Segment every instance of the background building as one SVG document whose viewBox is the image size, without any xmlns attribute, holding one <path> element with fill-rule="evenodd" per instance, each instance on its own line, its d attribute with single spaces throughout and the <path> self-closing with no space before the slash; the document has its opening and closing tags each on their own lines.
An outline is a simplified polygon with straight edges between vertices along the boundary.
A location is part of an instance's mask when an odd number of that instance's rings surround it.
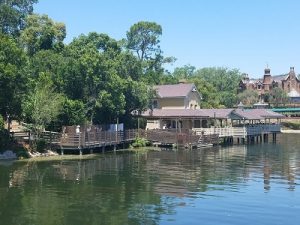
<svg viewBox="0 0 300 225">
<path fill-rule="evenodd" d="M 240 80 L 239 88 L 239 92 L 242 92 L 246 90 L 253 90 L 257 92 L 260 98 L 260 100 L 264 101 L 266 95 L 272 93 L 272 90 L 277 87 L 283 90 L 291 100 L 293 102 L 300 102 L 300 82 L 294 71 L 294 67 L 290 67 L 290 69 L 289 73 L 282 75 L 272 76 L 269 68 L 264 69 L 264 75 L 262 79 L 249 79 L 248 75 L 245 75 L 241 81 Z"/>
</svg>

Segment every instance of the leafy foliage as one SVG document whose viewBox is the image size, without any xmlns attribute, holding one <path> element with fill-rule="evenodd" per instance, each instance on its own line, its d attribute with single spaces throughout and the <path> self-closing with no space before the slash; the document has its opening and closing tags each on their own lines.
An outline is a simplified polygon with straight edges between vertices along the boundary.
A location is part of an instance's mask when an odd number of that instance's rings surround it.
<svg viewBox="0 0 300 225">
<path fill-rule="evenodd" d="M 25 72 L 25 68 L 27 61 L 27 59 L 23 51 L 13 39 L 5 35 L 0 34 L 0 94 L 0 114 L 5 118 L 9 115 L 12 117 L 18 117 L 21 112 L 21 102 L 23 97 L 25 93 L 27 80 Z"/>
<path fill-rule="evenodd" d="M 6 119 L 8 114 L 13 119 L 22 119 L 33 124 L 33 128 L 37 134 L 46 127 L 51 129 L 65 125 L 72 125 L 86 123 L 109 123 L 118 121 L 129 125 L 137 123 L 131 116 L 133 112 L 141 112 L 147 108 L 150 100 L 153 96 L 152 85 L 166 83 L 176 83 L 183 79 L 195 83 L 202 95 L 202 107 L 208 108 L 215 107 L 232 107 L 236 102 L 236 84 L 240 76 L 238 71 L 224 68 L 205 68 L 197 70 L 194 66 L 188 65 L 177 69 L 171 74 L 165 70 L 164 65 L 175 61 L 175 57 L 165 57 L 160 47 L 160 38 L 162 34 L 162 27 L 154 22 L 141 21 L 131 26 L 126 34 L 126 38 L 119 41 L 112 38 L 106 34 L 93 32 L 80 35 L 67 45 L 63 43 L 66 33 L 65 25 L 54 21 L 46 15 L 33 14 L 32 6 L 38 0 L 24 1 L 9 0 L 0 2 L 0 12 L 6 12 L 0 15 L 1 26 L 2 34 L 0 34 L 0 113 Z"/>
<path fill-rule="evenodd" d="M 56 119 L 60 112 L 62 105 L 62 94 L 56 93 L 53 87 L 51 82 L 45 73 L 39 79 L 36 84 L 35 88 L 29 94 L 23 106 L 25 115 L 33 125 L 33 130 L 37 136 L 45 129 L 46 125 Z"/>
<path fill-rule="evenodd" d="M 276 87 L 272 89 L 270 93 L 270 97 L 269 102 L 275 105 L 276 107 L 280 105 L 281 104 L 283 104 L 288 103 L 289 99 L 289 98 L 284 90 L 278 87 Z"/>
<path fill-rule="evenodd" d="M 227 107 L 229 108 L 235 106 L 237 102 L 237 90 L 238 84 L 241 78 L 240 72 L 236 69 L 219 68 L 215 67 L 204 68 L 196 70 L 196 68 L 190 65 L 187 65 L 183 67 L 175 68 L 173 73 L 169 79 L 173 79 L 172 83 L 176 83 L 181 80 L 194 83 L 197 87 L 202 96 L 201 107 L 204 108 L 220 108 Z"/>
<path fill-rule="evenodd" d="M 21 32 L 21 40 L 26 50 L 29 55 L 33 55 L 40 50 L 44 50 L 55 49 L 60 50 L 63 46 L 63 41 L 66 35 L 66 29 L 64 23 L 57 23 L 51 20 L 47 15 L 42 15 L 35 14 L 29 15 L 26 19 L 27 27 Z"/>
<path fill-rule="evenodd" d="M 127 33 L 127 48 L 133 50 L 141 61 L 155 58 L 155 54 L 156 55 L 161 53 L 159 43 L 160 42 L 159 38 L 162 34 L 162 27 L 154 22 L 141 21 L 133 25 Z"/>
<path fill-rule="evenodd" d="M 149 141 L 145 140 L 147 139 L 141 138 L 136 138 L 132 144 L 131 146 L 135 148 L 142 147 L 147 147 L 145 146 L 149 145 Z"/>
<path fill-rule="evenodd" d="M 26 16 L 31 14 L 33 11 L 33 4 L 37 3 L 39 1 L 37 0 L 0 0 L 0 33 L 10 35 L 15 37 L 19 36 L 21 30 L 23 30 L 26 24 L 25 20 Z"/>
<path fill-rule="evenodd" d="M 245 106 L 249 107 L 253 105 L 253 104 L 258 102 L 259 98 L 258 93 L 256 91 L 252 90 L 246 90 L 241 93 L 239 93 L 237 98 L 239 102 L 242 102 Z"/>
</svg>

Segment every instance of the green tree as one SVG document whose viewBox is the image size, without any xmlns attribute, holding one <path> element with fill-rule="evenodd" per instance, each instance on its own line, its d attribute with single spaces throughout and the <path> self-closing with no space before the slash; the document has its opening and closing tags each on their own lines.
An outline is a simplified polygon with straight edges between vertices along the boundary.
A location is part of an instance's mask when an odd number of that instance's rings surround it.
<svg viewBox="0 0 300 225">
<path fill-rule="evenodd" d="M 130 29 L 127 33 L 127 48 L 135 52 L 140 60 L 142 61 L 145 59 L 151 59 L 155 58 L 155 55 L 157 55 L 161 53 L 160 47 L 159 45 L 160 41 L 159 38 L 162 34 L 162 30 L 161 26 L 154 22 L 141 21 L 137 23 L 130 27 Z"/>
<path fill-rule="evenodd" d="M 270 97 L 269 99 L 270 103 L 274 104 L 276 107 L 280 105 L 281 104 L 285 104 L 289 102 L 289 98 L 284 90 L 278 87 L 276 87 L 272 89 L 270 93 Z"/>
<path fill-rule="evenodd" d="M 9 114 L 11 118 L 18 118 L 21 113 L 21 102 L 26 90 L 26 85 L 27 81 L 25 67 L 27 63 L 27 59 L 22 49 L 18 47 L 17 43 L 11 38 L 5 35 L 0 34 L 0 95 L 0 113 L 5 119 Z"/>
<path fill-rule="evenodd" d="M 53 50 L 42 50 L 33 55 L 34 56 L 29 57 L 27 70 L 29 75 L 28 76 L 33 82 L 39 79 L 40 74 L 45 73 L 47 73 L 51 79 L 52 82 L 58 92 L 63 92 L 64 86 L 65 69 L 68 65 L 67 66 L 68 63 L 67 58 L 62 55 L 62 54 L 57 52 Z"/>
<path fill-rule="evenodd" d="M 34 15 L 29 15 L 26 19 L 26 28 L 22 31 L 21 36 L 21 41 L 29 55 L 33 55 L 40 50 L 44 50 L 55 49 L 59 51 L 63 48 L 63 41 L 66 35 L 66 29 L 64 24 L 62 23 L 55 22 L 46 15 L 32 14 Z"/>
<path fill-rule="evenodd" d="M 189 65 L 185 65 L 182 67 L 178 67 L 174 69 L 173 76 L 178 79 L 188 79 L 194 76 L 195 74 L 196 68 L 193 66 Z"/>
<path fill-rule="evenodd" d="M 245 106 L 249 107 L 253 106 L 253 104 L 257 103 L 259 101 L 259 97 L 257 92 L 253 90 L 246 90 L 242 92 L 237 95 L 237 99 L 238 101 L 243 103 Z"/>
<path fill-rule="evenodd" d="M 62 104 L 62 108 L 57 120 L 52 125 L 52 127 L 62 128 L 60 127 L 64 126 L 70 126 L 74 125 L 83 124 L 86 122 L 86 110 L 83 102 L 79 100 L 75 100 L 69 99 L 65 97 L 63 102 Z"/>
<path fill-rule="evenodd" d="M 204 68 L 200 69 L 195 72 L 194 77 L 198 77 L 204 80 L 210 84 L 215 88 L 216 92 L 216 97 L 219 99 L 220 103 L 220 107 L 229 107 L 227 108 L 233 107 L 236 103 L 238 85 L 241 79 L 241 75 L 239 71 L 236 69 L 219 68 L 213 67 L 209 67 L 211 68 Z"/>
<path fill-rule="evenodd" d="M 20 30 L 24 29 L 24 28 L 26 24 L 25 20 L 26 16 L 31 14 L 33 11 L 33 5 L 39 1 L 37 0 L 0 0 L 0 33 L 6 34 L 14 36 L 14 37 L 19 36 L 20 32 Z"/>
<path fill-rule="evenodd" d="M 214 86 L 203 79 L 199 77 L 196 77 L 192 78 L 188 81 L 193 83 L 196 85 L 197 89 L 200 93 L 202 98 L 201 101 L 201 108 L 219 108 L 221 107 L 219 97 L 216 89 Z"/>
<path fill-rule="evenodd" d="M 56 120 L 62 108 L 63 99 L 62 95 L 56 92 L 51 81 L 47 75 L 42 73 L 35 85 L 35 87 L 29 94 L 24 102 L 23 106 L 25 117 L 28 121 L 32 123 L 32 130 L 36 135 L 39 140 L 39 138 L 41 133 L 47 125 Z"/>
</svg>

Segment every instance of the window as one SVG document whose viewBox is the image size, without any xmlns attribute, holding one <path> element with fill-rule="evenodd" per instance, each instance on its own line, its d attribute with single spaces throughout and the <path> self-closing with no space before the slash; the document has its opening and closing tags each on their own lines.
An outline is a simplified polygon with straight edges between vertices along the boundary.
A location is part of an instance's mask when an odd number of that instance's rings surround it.
<svg viewBox="0 0 300 225">
<path fill-rule="evenodd" d="M 200 120 L 195 120 L 194 123 L 194 128 L 201 128 L 201 124 Z"/>
<path fill-rule="evenodd" d="M 190 109 L 194 108 L 193 107 L 193 104 L 190 104 Z"/>
<path fill-rule="evenodd" d="M 197 109 L 197 105 L 196 106 L 195 104 L 194 109 Z"/>
<path fill-rule="evenodd" d="M 153 100 L 153 107 L 154 109 L 158 108 L 158 104 L 157 100 Z"/>
</svg>

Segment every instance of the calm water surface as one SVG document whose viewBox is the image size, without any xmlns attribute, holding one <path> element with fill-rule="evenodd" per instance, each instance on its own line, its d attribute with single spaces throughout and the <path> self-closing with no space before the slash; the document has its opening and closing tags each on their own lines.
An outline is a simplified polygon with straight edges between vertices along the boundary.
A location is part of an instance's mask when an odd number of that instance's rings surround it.
<svg viewBox="0 0 300 225">
<path fill-rule="evenodd" d="M 26 224 L 35 225 L 54 225 L 64 224 L 68 225 L 125 224 L 228 224 L 232 225 L 279 224 L 300 224 L 300 135 L 294 135 L 282 135 L 277 142 L 246 146 L 238 146 L 210 148 L 199 150 L 180 150 L 176 151 L 166 150 L 158 152 L 104 154 L 94 159 L 84 160 L 72 160 L 41 162 L 0 162 L 0 225 Z"/>
</svg>

